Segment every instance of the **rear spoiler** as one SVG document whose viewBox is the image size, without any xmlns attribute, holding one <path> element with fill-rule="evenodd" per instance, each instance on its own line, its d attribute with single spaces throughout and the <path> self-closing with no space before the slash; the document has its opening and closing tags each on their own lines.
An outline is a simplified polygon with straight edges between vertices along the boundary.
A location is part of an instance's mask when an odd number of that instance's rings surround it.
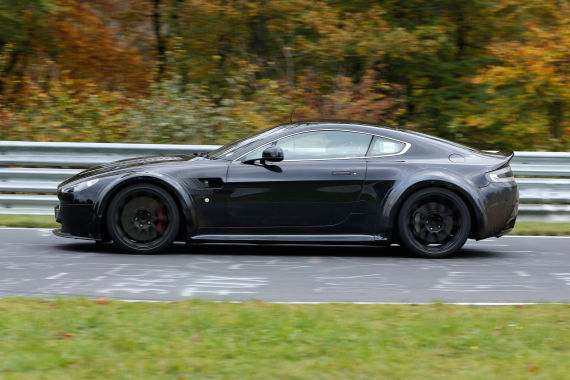
<svg viewBox="0 0 570 380">
<path fill-rule="evenodd" d="M 514 156 L 514 152 L 509 150 L 492 151 L 487 150 L 483 151 L 482 151 L 486 156 L 495 158 L 499 161 L 498 162 L 495 168 L 495 169 L 499 169 L 505 166 L 507 166 Z"/>
</svg>

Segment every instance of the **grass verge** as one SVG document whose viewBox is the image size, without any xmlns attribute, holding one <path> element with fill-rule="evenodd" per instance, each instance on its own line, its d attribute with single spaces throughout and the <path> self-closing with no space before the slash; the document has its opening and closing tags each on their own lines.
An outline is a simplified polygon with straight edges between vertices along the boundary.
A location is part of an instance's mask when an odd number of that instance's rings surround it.
<svg viewBox="0 0 570 380">
<path fill-rule="evenodd" d="M 559 235 L 570 235 L 570 223 L 548 223 L 526 222 L 517 222 L 514 229 L 510 234 L 513 235 L 550 235 L 554 236 Z M 55 220 L 53 216 L 17 215 L 0 215 L 0 226 L 15 227 L 30 227 L 55 228 L 60 226 Z"/>
<path fill-rule="evenodd" d="M 53 215 L 0 215 L 0 226 L 11 227 L 28 227 L 51 228 L 55 228 L 60 226 L 60 224 L 55 222 L 55 219 Z"/>
<path fill-rule="evenodd" d="M 511 235 L 546 235 L 555 236 L 570 235 L 570 223 L 546 223 L 528 222 L 522 221 L 516 223 Z"/>
<path fill-rule="evenodd" d="M 192 378 L 255 379 L 350 379 L 384 378 L 401 379 L 528 379 L 563 379 L 570 373 L 570 334 L 569 305 L 550 305 L 477 307 L 436 304 L 428 305 L 278 305 L 253 301 L 240 304 L 187 301 L 172 303 L 129 303 L 117 301 L 74 299 L 43 300 L 23 299 L 2 299 L 0 303 L 0 377 L 4 379 L 83 379 L 87 378 L 138 379 L 188 379 Z"/>
</svg>

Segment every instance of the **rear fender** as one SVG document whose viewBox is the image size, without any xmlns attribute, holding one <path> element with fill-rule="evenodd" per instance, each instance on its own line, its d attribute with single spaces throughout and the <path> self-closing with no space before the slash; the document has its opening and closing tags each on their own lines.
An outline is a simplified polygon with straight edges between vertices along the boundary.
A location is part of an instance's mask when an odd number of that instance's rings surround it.
<svg viewBox="0 0 570 380">
<path fill-rule="evenodd" d="M 461 196 L 470 210 L 472 222 L 470 237 L 477 236 L 479 229 L 486 224 L 485 220 L 484 207 L 480 195 L 476 190 L 478 187 L 461 176 L 452 173 L 438 172 L 431 172 L 424 174 L 422 173 L 412 176 L 405 181 L 392 188 L 388 196 L 380 218 L 379 232 L 383 232 L 394 239 L 395 227 L 397 223 L 398 214 L 403 203 L 411 194 L 423 188 L 430 187 L 439 187 L 450 190 Z"/>
</svg>

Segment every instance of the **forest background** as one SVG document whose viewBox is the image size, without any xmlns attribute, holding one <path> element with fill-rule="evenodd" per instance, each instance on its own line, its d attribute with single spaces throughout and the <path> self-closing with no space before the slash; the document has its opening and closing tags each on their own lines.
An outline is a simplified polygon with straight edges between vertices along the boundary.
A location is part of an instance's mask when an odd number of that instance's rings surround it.
<svg viewBox="0 0 570 380">
<path fill-rule="evenodd" d="M 81 0 L 0 0 L 0 140 L 173 143 L 224 143 L 248 133 L 288 120 L 294 107 L 294 119 L 329 118 L 361 120 L 389 126 L 403 126 L 481 148 L 566 151 L 570 146 L 570 2 L 564 0 Z"/>
</svg>

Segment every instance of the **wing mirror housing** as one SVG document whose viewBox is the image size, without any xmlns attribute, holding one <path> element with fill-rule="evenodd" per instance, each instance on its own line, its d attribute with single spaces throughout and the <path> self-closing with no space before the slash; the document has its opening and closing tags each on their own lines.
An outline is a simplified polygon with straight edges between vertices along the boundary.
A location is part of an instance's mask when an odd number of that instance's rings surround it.
<svg viewBox="0 0 570 380">
<path fill-rule="evenodd" d="M 261 163 L 268 162 L 278 162 L 283 161 L 284 157 L 283 149 L 277 146 L 273 145 L 264 150 L 262 153 Z"/>
</svg>

